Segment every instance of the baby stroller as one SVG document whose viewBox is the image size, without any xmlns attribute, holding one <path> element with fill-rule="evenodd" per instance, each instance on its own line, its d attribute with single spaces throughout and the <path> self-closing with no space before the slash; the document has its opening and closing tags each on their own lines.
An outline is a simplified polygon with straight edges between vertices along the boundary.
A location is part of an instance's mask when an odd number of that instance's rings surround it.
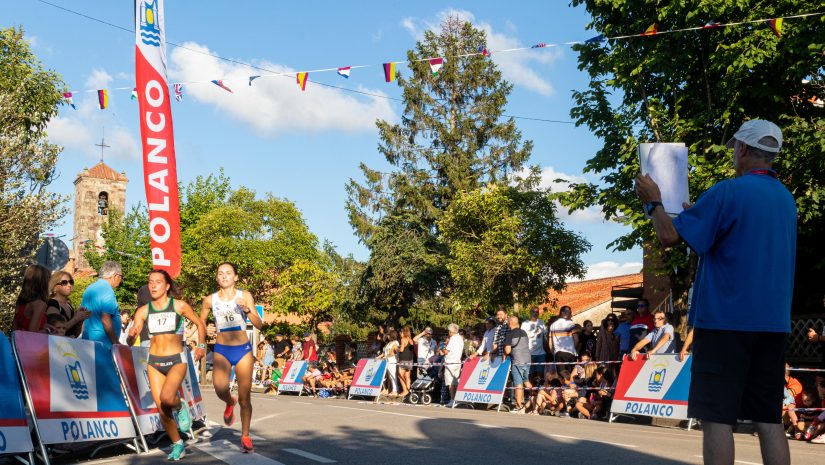
<svg viewBox="0 0 825 465">
<path fill-rule="evenodd" d="M 439 366 L 431 366 L 425 370 L 423 374 L 420 374 L 410 387 L 409 402 L 412 404 L 420 403 L 428 406 L 433 400 L 433 393 L 436 389 L 438 382 L 438 374 Z"/>
</svg>

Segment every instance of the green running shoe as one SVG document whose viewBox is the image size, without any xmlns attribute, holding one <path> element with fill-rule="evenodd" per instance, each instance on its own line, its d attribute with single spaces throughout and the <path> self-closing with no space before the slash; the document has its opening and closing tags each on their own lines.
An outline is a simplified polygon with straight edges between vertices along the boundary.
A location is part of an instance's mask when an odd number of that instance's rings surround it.
<svg viewBox="0 0 825 465">
<path fill-rule="evenodd" d="M 189 411 L 189 409 L 185 402 L 182 401 L 182 407 L 178 410 L 177 415 L 177 422 L 180 430 L 184 432 L 188 432 L 191 428 L 192 424 L 192 420 Z"/>
<path fill-rule="evenodd" d="M 177 461 L 186 456 L 185 445 L 182 439 L 172 444 L 171 451 L 167 458 L 168 461 Z"/>
</svg>

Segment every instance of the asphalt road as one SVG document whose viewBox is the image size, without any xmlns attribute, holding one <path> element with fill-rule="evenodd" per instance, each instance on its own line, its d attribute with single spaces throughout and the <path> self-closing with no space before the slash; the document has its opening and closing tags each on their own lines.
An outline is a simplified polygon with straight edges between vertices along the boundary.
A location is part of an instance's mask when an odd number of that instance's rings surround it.
<svg viewBox="0 0 825 465">
<path fill-rule="evenodd" d="M 211 390 L 204 390 L 205 403 L 211 427 L 187 447 L 186 463 L 201 464 L 224 463 L 230 465 L 293 465 L 327 463 L 354 464 L 536 464 L 549 462 L 563 464 L 701 464 L 701 432 L 673 428 L 504 413 L 457 408 L 384 404 L 352 400 L 308 398 L 291 395 L 272 396 L 253 394 L 254 410 L 252 428 L 255 454 L 241 454 L 239 450 L 240 421 L 228 428 L 215 424 L 221 417 L 223 406 Z M 141 456 L 112 451 L 120 454 L 83 463 L 136 465 L 155 464 L 165 459 L 168 443 L 161 442 L 161 447 Z M 825 446 L 793 441 L 791 447 L 793 462 L 799 464 L 825 464 Z M 749 434 L 736 434 L 737 464 L 761 464 L 757 438 Z"/>
</svg>

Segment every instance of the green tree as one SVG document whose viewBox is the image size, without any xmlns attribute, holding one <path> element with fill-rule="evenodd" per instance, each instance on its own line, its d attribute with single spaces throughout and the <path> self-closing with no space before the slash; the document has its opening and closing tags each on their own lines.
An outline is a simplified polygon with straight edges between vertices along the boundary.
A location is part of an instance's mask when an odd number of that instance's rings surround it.
<svg viewBox="0 0 825 465">
<path fill-rule="evenodd" d="M 450 255 L 447 266 L 456 285 L 456 293 L 462 301 L 488 308 L 504 305 L 542 303 L 547 301 L 549 289 L 562 290 L 568 277 L 583 277 L 586 270 L 580 256 L 590 248 L 589 242 L 562 227 L 556 216 L 556 207 L 549 193 L 538 191 L 523 191 L 513 188 L 492 185 L 486 188 L 460 194 L 447 210 L 439 223 L 439 227 L 449 245 Z"/>
<path fill-rule="evenodd" d="M 347 208 L 351 225 L 372 253 L 362 280 L 364 295 L 387 317 L 396 320 L 424 312 L 433 316 L 452 292 L 452 281 L 446 265 L 449 250 L 438 227 L 438 221 L 460 192 L 470 191 L 492 182 L 505 182 L 524 167 L 533 147 L 530 141 L 522 142 L 521 135 L 512 119 L 503 119 L 503 110 L 512 86 L 501 79 L 501 74 L 489 59 L 475 53 L 485 42 L 485 33 L 454 17 L 443 21 L 439 32 L 428 31 L 407 55 L 410 76 L 399 76 L 397 81 L 403 92 L 404 108 L 399 125 L 380 120 L 376 122 L 381 140 L 378 149 L 392 167 L 392 172 L 384 173 L 362 165 L 364 184 L 351 180 L 348 186 Z M 448 56 L 438 74 L 432 73 L 426 58 Z"/>
<path fill-rule="evenodd" d="M 144 206 L 136 205 L 126 215 L 114 209 L 110 209 L 107 222 L 102 225 L 102 236 L 105 242 L 105 247 L 100 247 L 92 242 L 86 244 L 84 256 L 92 268 L 98 270 L 104 261 L 111 260 L 120 263 L 123 271 L 123 281 L 115 291 L 119 304 L 123 307 L 135 307 L 137 293 L 140 288 L 147 283 L 147 277 L 152 268 L 150 246 L 148 212 Z"/>
<path fill-rule="evenodd" d="M 633 228 L 631 232 L 613 241 L 610 246 L 620 250 L 656 243 L 654 233 L 633 190 L 633 178 L 638 172 L 638 143 L 684 141 L 689 148 L 690 193 L 695 198 L 716 182 L 734 175 L 725 143 L 743 121 L 754 118 L 773 120 L 783 128 L 785 143 L 776 165 L 780 178 L 796 197 L 799 210 L 799 234 L 797 287 L 805 296 L 825 267 L 825 246 L 819 238 L 825 224 L 825 161 L 825 126 L 822 107 L 813 106 L 810 97 L 825 94 L 823 65 L 825 61 L 825 16 L 786 20 L 780 38 L 763 22 L 677 33 L 577 45 L 579 67 L 589 75 L 589 88 L 573 92 L 575 105 L 570 114 L 603 140 L 603 145 L 586 164 L 584 171 L 599 174 L 600 184 L 579 184 L 560 198 L 571 209 L 600 206 L 606 218 L 618 219 Z M 690 2 L 670 2 L 653 8 L 649 3 L 627 0 L 573 0 L 573 6 L 583 5 L 592 17 L 590 28 L 606 37 L 638 34 L 654 22 L 663 30 L 702 26 L 710 21 L 739 22 L 810 12 L 811 2 L 784 0 L 772 2 L 713 0 Z M 683 297 L 693 271 L 685 247 L 673 247 L 662 254 L 663 270 L 670 276 L 676 298 Z"/>
<path fill-rule="evenodd" d="M 33 52 L 21 28 L 0 29 L 0 330 L 7 330 L 13 314 L 13 305 L 20 288 L 22 272 L 26 265 L 31 263 L 42 234 L 54 225 L 67 212 L 62 203 L 65 199 L 46 190 L 55 176 L 55 165 L 61 148 L 48 142 L 45 129 L 48 123 L 57 114 L 62 98 L 60 90 L 65 86 L 57 72 L 45 69 Z"/>
<path fill-rule="evenodd" d="M 278 275 L 277 282 L 277 288 L 273 293 L 270 300 L 273 311 L 277 314 L 293 313 L 303 317 L 308 317 L 309 325 L 313 327 L 325 317 L 329 318 L 335 300 L 336 284 L 334 275 L 316 262 L 299 259 Z"/>
</svg>

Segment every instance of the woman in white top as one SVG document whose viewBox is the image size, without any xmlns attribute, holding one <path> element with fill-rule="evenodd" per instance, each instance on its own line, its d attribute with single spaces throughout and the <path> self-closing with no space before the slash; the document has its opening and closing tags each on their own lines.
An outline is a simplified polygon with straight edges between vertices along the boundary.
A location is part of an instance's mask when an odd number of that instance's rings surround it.
<svg viewBox="0 0 825 465">
<path fill-rule="evenodd" d="M 397 356 L 400 348 L 399 337 L 397 331 L 393 330 L 390 330 L 387 336 L 387 341 L 381 354 L 375 358 L 379 359 L 383 358 L 387 360 L 387 375 L 389 379 L 391 390 L 388 394 L 387 390 L 382 390 L 382 395 L 388 395 L 392 397 L 398 397 Z"/>
<path fill-rule="evenodd" d="M 218 397 L 226 403 L 223 419 L 227 427 L 234 423 L 234 406 L 240 404 L 242 429 L 241 434 L 242 452 L 249 453 L 254 451 L 249 432 L 252 413 L 251 396 L 252 377 L 255 360 L 246 330 L 246 318 L 250 320 L 253 326 L 260 329 L 263 322 L 255 310 L 254 300 L 249 292 L 236 289 L 238 278 L 235 266 L 225 261 L 217 267 L 217 277 L 218 291 L 204 298 L 200 317 L 205 322 L 212 312 L 218 332 L 214 350 L 213 367 L 213 386 Z M 230 376 L 234 365 L 239 397 L 235 398 L 230 394 Z"/>
</svg>

